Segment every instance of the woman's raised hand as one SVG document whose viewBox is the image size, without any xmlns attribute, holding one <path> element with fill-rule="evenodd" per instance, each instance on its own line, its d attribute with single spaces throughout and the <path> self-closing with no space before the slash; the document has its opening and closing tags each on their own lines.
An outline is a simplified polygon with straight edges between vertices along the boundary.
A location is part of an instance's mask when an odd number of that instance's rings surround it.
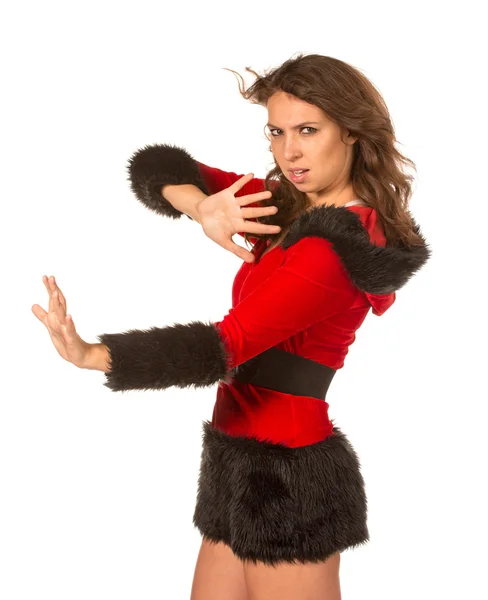
<svg viewBox="0 0 488 600">
<path fill-rule="evenodd" d="M 62 358 L 78 367 L 84 368 L 88 354 L 92 345 L 84 341 L 76 332 L 75 326 L 71 316 L 66 314 L 67 307 L 65 297 L 57 285 L 53 275 L 48 280 L 47 276 L 43 276 L 43 282 L 49 294 L 49 308 L 47 313 L 39 304 L 32 305 L 32 311 L 37 318 L 46 326 L 52 341 L 57 351 Z"/>
<path fill-rule="evenodd" d="M 269 199 L 273 194 L 269 191 L 265 191 L 237 197 L 234 195 L 255 176 L 252 172 L 242 177 L 227 188 L 215 194 L 207 196 L 197 203 L 196 208 L 203 230 L 208 237 L 246 262 L 254 262 L 254 256 L 251 252 L 233 242 L 232 236 L 239 232 L 266 234 L 279 233 L 281 229 L 279 226 L 269 225 L 245 220 L 275 214 L 278 210 L 277 206 L 255 207 L 246 207 L 247 204 L 261 200 Z"/>
</svg>

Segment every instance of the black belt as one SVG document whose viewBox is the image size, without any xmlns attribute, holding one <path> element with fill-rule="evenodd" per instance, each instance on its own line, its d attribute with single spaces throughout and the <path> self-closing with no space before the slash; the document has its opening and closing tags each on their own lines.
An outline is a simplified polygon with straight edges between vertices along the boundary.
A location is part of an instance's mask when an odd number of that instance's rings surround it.
<svg viewBox="0 0 488 600">
<path fill-rule="evenodd" d="M 336 370 L 312 360 L 275 347 L 273 347 L 237 366 L 231 372 L 231 376 L 243 382 L 271 389 L 280 392 L 297 395 L 313 397 L 324 400 L 330 384 L 335 374 Z"/>
</svg>

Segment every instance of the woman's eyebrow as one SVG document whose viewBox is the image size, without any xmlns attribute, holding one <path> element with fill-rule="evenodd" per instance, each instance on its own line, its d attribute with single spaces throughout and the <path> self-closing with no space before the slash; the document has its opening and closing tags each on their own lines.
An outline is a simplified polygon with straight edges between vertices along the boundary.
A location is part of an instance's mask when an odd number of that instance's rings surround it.
<svg viewBox="0 0 488 600">
<path fill-rule="evenodd" d="M 294 126 L 292 129 L 297 129 L 302 127 L 308 124 L 320 124 L 320 122 L 308 121 L 307 121 Z M 272 127 L 279 128 L 279 127 L 270 123 L 266 123 L 268 127 Z"/>
</svg>

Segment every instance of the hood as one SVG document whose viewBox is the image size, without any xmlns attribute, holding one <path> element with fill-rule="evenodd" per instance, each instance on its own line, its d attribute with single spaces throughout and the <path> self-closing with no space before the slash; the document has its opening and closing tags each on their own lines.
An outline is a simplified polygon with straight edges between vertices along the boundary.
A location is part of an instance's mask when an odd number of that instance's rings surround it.
<svg viewBox="0 0 488 600">
<path fill-rule="evenodd" d="M 375 210 L 366 206 L 355 205 L 348 207 L 320 205 L 313 207 L 298 217 L 292 224 L 288 233 L 280 244 L 286 249 L 305 236 L 318 236 L 328 240 L 341 260 L 353 284 L 364 293 L 371 305 L 373 314 L 380 316 L 395 302 L 395 292 L 405 285 L 410 278 L 423 267 L 431 255 L 431 251 L 425 239 L 421 233 L 419 225 L 413 220 L 415 232 L 420 236 L 421 244 L 414 246 L 401 245 L 394 247 L 385 247 L 386 241 Z"/>
</svg>

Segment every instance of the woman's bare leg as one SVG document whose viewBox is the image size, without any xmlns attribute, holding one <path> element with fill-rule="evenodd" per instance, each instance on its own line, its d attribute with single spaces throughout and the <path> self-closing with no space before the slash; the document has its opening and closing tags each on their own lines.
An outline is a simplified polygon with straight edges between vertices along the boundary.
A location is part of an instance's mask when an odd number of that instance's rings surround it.
<svg viewBox="0 0 488 600">
<path fill-rule="evenodd" d="M 211 542 L 204 536 L 196 564 L 190 600 L 247 600 L 247 590 L 244 577 L 243 564 L 232 552 L 229 546 L 221 542 Z"/>
<path fill-rule="evenodd" d="M 247 586 L 249 600 L 341 600 L 341 596 L 339 576 L 340 560 L 340 553 L 336 553 L 323 562 L 319 563 L 294 564 L 284 563 L 273 566 L 262 563 L 254 564 L 248 561 L 244 561 L 244 575 Z"/>
</svg>

